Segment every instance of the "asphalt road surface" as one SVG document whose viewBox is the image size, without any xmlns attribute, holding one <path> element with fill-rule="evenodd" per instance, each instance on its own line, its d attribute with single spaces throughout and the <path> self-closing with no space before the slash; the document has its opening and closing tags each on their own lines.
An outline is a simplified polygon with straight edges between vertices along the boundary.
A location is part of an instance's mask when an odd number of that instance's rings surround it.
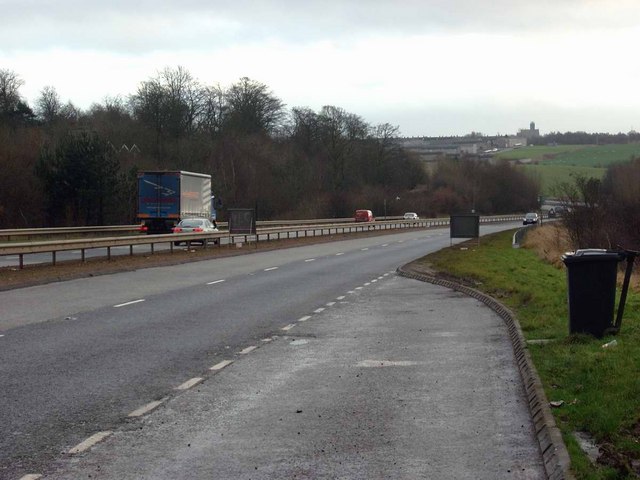
<svg viewBox="0 0 640 480">
<path fill-rule="evenodd" d="M 448 230 L 423 230 L 180 265 L 0 292 L 0 453 L 0 478 L 17 479 L 27 474 L 45 474 L 54 478 L 252 478 L 541 478 L 541 463 L 505 329 L 498 318 L 474 300 L 392 274 L 396 267 L 449 244 Z M 484 233 L 508 227 L 503 225 L 481 228 Z M 488 470 L 469 477 L 482 463 Z M 379 368 L 376 362 L 387 362 L 390 368 Z"/>
</svg>

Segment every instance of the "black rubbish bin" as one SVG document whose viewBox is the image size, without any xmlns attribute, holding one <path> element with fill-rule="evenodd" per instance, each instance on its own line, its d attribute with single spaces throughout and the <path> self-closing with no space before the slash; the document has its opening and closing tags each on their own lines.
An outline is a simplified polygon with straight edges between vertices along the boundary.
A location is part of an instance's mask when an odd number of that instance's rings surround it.
<svg viewBox="0 0 640 480">
<path fill-rule="evenodd" d="M 567 268 L 569 316 L 569 333 L 585 333 L 600 338 L 606 334 L 608 330 L 614 330 L 613 318 L 615 303 L 617 268 L 620 261 L 624 260 L 626 256 L 624 252 L 611 251 L 600 249 L 584 249 L 564 254 L 562 259 Z"/>
</svg>

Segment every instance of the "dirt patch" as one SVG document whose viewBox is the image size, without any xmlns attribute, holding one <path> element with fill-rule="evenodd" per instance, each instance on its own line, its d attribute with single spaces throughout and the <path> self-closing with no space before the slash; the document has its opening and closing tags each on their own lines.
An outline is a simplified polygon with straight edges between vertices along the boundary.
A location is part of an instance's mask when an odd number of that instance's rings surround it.
<svg viewBox="0 0 640 480">
<path fill-rule="evenodd" d="M 339 234 L 305 238 L 262 241 L 257 244 L 253 243 L 245 243 L 241 249 L 234 246 L 212 246 L 205 248 L 198 246 L 192 246 L 189 250 L 185 247 L 174 247 L 173 254 L 169 251 L 158 251 L 154 253 L 138 254 L 131 256 L 112 256 L 110 261 L 106 257 L 90 259 L 84 262 L 76 261 L 57 262 L 55 266 L 50 264 L 26 265 L 22 270 L 17 267 L 8 267 L 0 268 L 0 291 L 55 282 L 135 270 L 152 267 L 176 265 L 191 262 L 248 254 L 298 246 L 308 245 L 366 237 L 402 233 L 396 230 L 364 232 L 346 234 Z"/>
</svg>

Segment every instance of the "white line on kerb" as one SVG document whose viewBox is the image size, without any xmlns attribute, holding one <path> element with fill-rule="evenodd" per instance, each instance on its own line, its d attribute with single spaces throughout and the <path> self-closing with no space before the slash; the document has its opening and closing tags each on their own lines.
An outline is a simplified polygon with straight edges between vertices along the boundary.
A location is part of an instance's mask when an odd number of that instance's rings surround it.
<svg viewBox="0 0 640 480">
<path fill-rule="evenodd" d="M 277 267 L 272 267 L 264 269 L 265 272 L 275 270 L 279 268 Z"/>
<path fill-rule="evenodd" d="M 305 262 L 311 262 L 317 260 L 314 258 L 310 258 L 312 259 L 306 259 Z"/>
<path fill-rule="evenodd" d="M 194 386 L 203 381 L 203 378 L 199 377 L 195 377 L 187 381 L 175 388 L 177 390 L 186 390 Z"/>
<path fill-rule="evenodd" d="M 146 300 L 144 299 L 139 299 L 137 300 L 136 300 L 120 304 L 114 305 L 114 308 L 117 308 L 134 304 L 138 303 L 143 302 Z"/>
<path fill-rule="evenodd" d="M 310 319 L 312 317 L 310 316 L 304 316 L 299 319 L 298 318 L 298 322 L 304 322 Z"/>
<path fill-rule="evenodd" d="M 328 307 L 332 307 L 331 306 L 335 305 L 336 302 L 329 302 L 325 305 Z"/>
<path fill-rule="evenodd" d="M 346 297 L 344 296 L 338 296 L 340 297 L 336 297 L 336 301 L 337 300 L 339 301 L 344 299 Z"/>
<path fill-rule="evenodd" d="M 209 368 L 211 369 L 209 370 L 216 371 L 220 370 L 233 363 L 233 360 L 224 360 Z"/>
<path fill-rule="evenodd" d="M 75 454 L 83 452 L 87 450 L 99 442 L 103 440 L 109 436 L 114 432 L 111 431 L 106 431 L 102 432 L 99 432 L 91 436 L 79 444 L 69 450 L 68 454 Z"/>
<path fill-rule="evenodd" d="M 256 346 L 250 346 L 240 351 L 239 353 L 244 355 L 249 353 L 257 348 Z"/>
<path fill-rule="evenodd" d="M 281 330 L 286 331 L 290 330 L 296 326 L 296 325 L 297 324 L 293 323 L 281 328 Z"/>
<path fill-rule="evenodd" d="M 325 308 L 321 308 L 323 307 L 319 308 L 315 310 L 314 309 L 314 313 L 320 313 L 325 310 Z"/>
<path fill-rule="evenodd" d="M 211 285 L 221 283 L 226 281 L 223 279 L 214 281 L 210 282 L 207 282 L 207 285 Z"/>
<path fill-rule="evenodd" d="M 161 405 L 163 401 L 161 400 L 159 401 L 154 401 L 147 404 L 135 410 L 128 414 L 128 417 L 139 417 L 151 411 Z"/>
</svg>

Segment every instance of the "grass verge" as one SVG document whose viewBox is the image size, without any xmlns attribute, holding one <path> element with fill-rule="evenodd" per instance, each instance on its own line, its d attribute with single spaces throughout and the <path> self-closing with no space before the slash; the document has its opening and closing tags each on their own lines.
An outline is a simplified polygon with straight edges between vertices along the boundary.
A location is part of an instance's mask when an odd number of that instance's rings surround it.
<svg viewBox="0 0 640 480">
<path fill-rule="evenodd" d="M 513 249 L 511 245 L 512 232 L 504 232 L 483 238 L 479 247 L 475 241 L 452 247 L 427 256 L 412 263 L 410 267 L 416 270 L 454 278 L 494 297 L 514 311 L 527 341 L 540 340 L 545 342 L 529 344 L 530 353 L 544 386 L 547 397 L 552 402 L 564 402 L 553 412 L 571 456 L 573 470 L 577 478 L 591 480 L 640 478 L 640 294 L 631 291 L 626 304 L 621 331 L 617 336 L 602 339 L 568 334 L 567 288 L 565 271 L 542 260 L 532 248 Z M 597 461 L 591 462 L 579 445 L 575 432 L 585 432 L 599 446 L 600 454 Z M 615 338 L 618 344 L 606 349 L 601 346 Z"/>
</svg>

